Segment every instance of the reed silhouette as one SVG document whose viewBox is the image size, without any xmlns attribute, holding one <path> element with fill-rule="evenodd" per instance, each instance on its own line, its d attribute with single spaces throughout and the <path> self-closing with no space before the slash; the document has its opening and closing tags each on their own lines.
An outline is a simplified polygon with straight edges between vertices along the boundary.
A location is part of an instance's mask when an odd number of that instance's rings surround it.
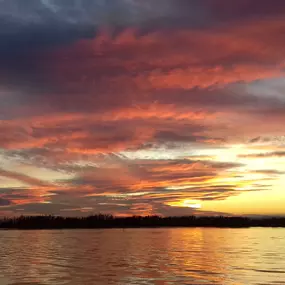
<svg viewBox="0 0 285 285">
<path fill-rule="evenodd" d="M 244 217 L 226 217 L 222 216 L 214 217 L 204 217 L 192 216 L 172 217 L 150 216 L 117 217 L 110 215 L 105 215 L 99 214 L 87 217 L 64 217 L 48 215 L 49 216 L 22 216 L 14 218 L 4 218 L 0 220 L 0 229 L 79 229 L 102 228 L 135 228 L 168 227 L 222 227 L 235 228 L 258 227 L 285 227 L 285 218 L 259 218 L 261 219 Z"/>
</svg>

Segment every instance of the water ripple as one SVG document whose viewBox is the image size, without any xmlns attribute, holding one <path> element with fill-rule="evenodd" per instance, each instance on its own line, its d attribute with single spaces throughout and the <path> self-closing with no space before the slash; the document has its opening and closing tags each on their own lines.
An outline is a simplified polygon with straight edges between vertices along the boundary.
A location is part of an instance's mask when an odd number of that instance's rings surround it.
<svg viewBox="0 0 285 285">
<path fill-rule="evenodd" d="M 263 284 L 270 285 L 285 284 L 285 229 L 234 229 L 230 230 L 220 229 L 146 229 L 108 230 L 40 231 L 2 231 L 0 237 L 0 285 L 44 285 L 48 284 L 61 285 L 93 284 L 100 285 L 110 284 L 131 285 L 144 284 L 149 285 L 194 284 L 201 285 L 214 284 L 222 285 Z"/>
</svg>

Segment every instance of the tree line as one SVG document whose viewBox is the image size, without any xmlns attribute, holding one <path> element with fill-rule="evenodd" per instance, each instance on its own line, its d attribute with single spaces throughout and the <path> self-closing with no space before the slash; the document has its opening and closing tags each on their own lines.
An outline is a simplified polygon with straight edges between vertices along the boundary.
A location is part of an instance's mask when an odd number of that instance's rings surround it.
<svg viewBox="0 0 285 285">
<path fill-rule="evenodd" d="M 24 216 L 9 218 L 4 218 L 0 219 L 0 229 L 82 229 L 105 228 L 142 228 L 165 227 L 215 227 L 236 228 L 259 227 L 285 227 L 285 218 L 261 218 L 237 217 L 232 216 L 228 217 L 220 216 L 192 216 L 172 217 L 148 216 L 116 217 L 112 215 L 105 215 L 100 214 L 86 217 L 65 217 L 49 215 L 41 216 Z"/>
</svg>

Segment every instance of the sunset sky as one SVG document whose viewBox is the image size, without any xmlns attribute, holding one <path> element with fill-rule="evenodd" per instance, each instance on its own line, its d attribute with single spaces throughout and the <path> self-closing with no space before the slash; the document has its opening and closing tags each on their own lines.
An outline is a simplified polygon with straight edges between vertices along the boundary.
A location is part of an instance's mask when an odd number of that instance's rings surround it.
<svg viewBox="0 0 285 285">
<path fill-rule="evenodd" d="M 118 215 L 157 215 L 220 214 L 285 215 L 285 0 L 40 0 L 0 0 L 0 216 L 46 214 L 69 216 L 108 213 Z"/>
</svg>

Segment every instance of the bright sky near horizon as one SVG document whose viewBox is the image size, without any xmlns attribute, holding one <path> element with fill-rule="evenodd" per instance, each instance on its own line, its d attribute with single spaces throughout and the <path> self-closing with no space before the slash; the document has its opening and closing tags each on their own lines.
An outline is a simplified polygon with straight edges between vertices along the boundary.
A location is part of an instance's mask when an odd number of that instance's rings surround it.
<svg viewBox="0 0 285 285">
<path fill-rule="evenodd" d="M 45 214 L 70 215 L 87 215 L 101 213 L 120 215 L 180 215 L 199 214 L 203 215 L 226 214 L 285 215 L 285 93 L 285 37 L 285 0 L 89 0 L 0 0 L 0 215 Z"/>
</svg>

